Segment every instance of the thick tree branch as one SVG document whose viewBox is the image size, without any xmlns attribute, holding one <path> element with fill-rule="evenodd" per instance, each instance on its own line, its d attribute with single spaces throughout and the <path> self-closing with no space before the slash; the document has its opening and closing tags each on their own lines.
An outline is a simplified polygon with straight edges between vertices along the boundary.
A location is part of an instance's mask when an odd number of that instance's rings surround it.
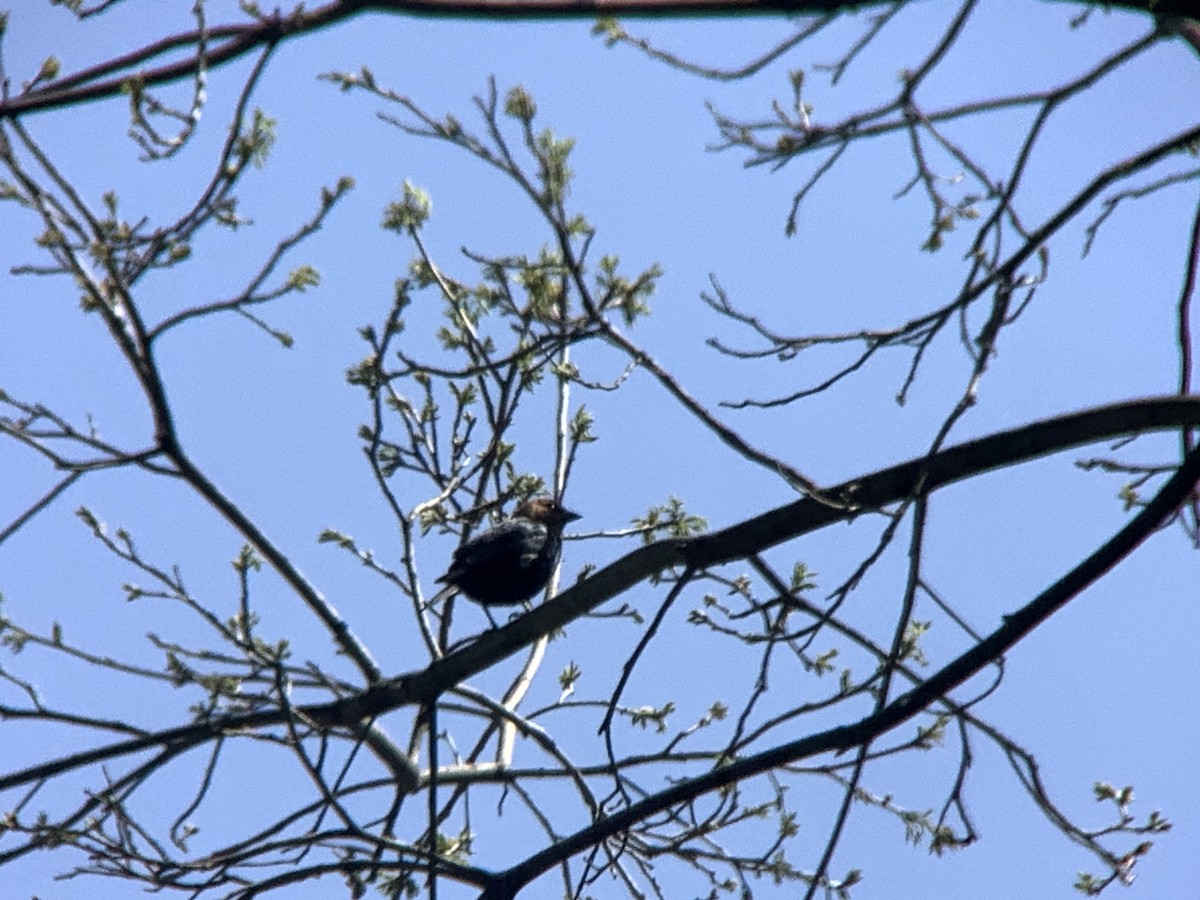
<svg viewBox="0 0 1200 900">
<path fill-rule="evenodd" d="M 710 792 L 792 762 L 830 752 L 865 746 L 912 718 L 916 714 L 993 663 L 1047 619 L 1127 556 L 1188 498 L 1200 476 L 1200 449 L 1194 449 L 1158 493 L 1113 537 L 1026 605 L 1004 618 L 1003 625 L 927 679 L 872 715 L 852 724 L 840 726 L 787 743 L 716 768 L 706 774 L 674 784 L 559 841 L 503 873 L 480 896 L 482 900 L 506 900 L 538 876 L 574 854 L 617 835 L 646 818 Z"/>
<path fill-rule="evenodd" d="M 882 4 L 885 0 L 336 0 L 310 10 L 298 5 L 292 13 L 275 12 L 249 22 L 207 27 L 203 36 L 209 45 L 204 62 L 210 70 L 250 53 L 370 12 L 394 13 L 446 18 L 461 17 L 504 20 L 567 18 L 586 20 L 602 17 L 644 17 L 849 12 Z M 169 36 L 128 53 L 0 101 L 0 121 L 31 112 L 48 110 L 121 95 L 132 78 L 147 86 L 156 86 L 195 76 L 201 63 L 197 55 L 151 67 L 152 61 L 189 46 L 199 46 L 202 35 L 196 30 Z M 1155 14 L 1160 25 L 1200 48 L 1200 30 L 1194 0 L 1129 0 L 1094 5 Z"/>
<path fill-rule="evenodd" d="M 448 690 L 663 570 L 682 563 L 698 570 L 735 561 L 841 520 L 851 519 L 863 510 L 883 507 L 912 494 L 919 486 L 927 493 L 969 477 L 1081 445 L 1134 432 L 1169 430 L 1200 425 L 1200 397 L 1167 397 L 1114 404 L 1050 419 L 991 435 L 843 483 L 828 490 L 826 496 L 842 499 L 846 505 L 836 506 L 807 497 L 725 529 L 700 537 L 663 540 L 636 550 L 507 625 L 485 633 L 477 641 L 432 663 L 426 669 L 388 679 L 358 694 L 331 702 L 295 706 L 300 715 L 324 727 L 351 727 L 368 718 L 407 705 L 428 703 Z M 229 733 L 283 725 L 292 713 L 278 709 L 219 717 L 88 750 L 0 777 L 0 790 L 46 779 L 78 768 L 160 746 L 194 746 Z M 940 697 L 948 687 L 929 696 Z"/>
</svg>

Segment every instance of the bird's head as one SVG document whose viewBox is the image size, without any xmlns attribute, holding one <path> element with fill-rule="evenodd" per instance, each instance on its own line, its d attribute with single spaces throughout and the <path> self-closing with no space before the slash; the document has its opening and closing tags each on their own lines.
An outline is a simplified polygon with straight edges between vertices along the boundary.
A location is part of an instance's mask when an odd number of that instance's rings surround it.
<svg viewBox="0 0 1200 900">
<path fill-rule="evenodd" d="M 556 528 L 561 529 L 566 523 L 579 519 L 580 515 L 565 508 L 553 498 L 542 496 L 524 501 L 517 506 L 514 512 L 514 517 L 529 519 L 550 528 Z"/>
</svg>

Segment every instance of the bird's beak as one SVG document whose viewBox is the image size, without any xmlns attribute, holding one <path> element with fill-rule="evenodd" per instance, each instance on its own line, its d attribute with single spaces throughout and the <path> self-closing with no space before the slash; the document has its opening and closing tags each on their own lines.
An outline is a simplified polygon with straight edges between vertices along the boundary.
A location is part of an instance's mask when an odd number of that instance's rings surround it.
<svg viewBox="0 0 1200 900">
<path fill-rule="evenodd" d="M 581 514 L 562 508 L 560 512 L 561 519 L 564 524 L 581 518 Z"/>
</svg>

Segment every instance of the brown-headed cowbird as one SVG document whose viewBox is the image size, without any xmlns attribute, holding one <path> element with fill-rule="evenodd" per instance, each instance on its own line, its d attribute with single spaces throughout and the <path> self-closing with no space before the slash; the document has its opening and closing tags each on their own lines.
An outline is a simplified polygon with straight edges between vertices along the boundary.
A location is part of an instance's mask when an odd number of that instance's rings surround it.
<svg viewBox="0 0 1200 900">
<path fill-rule="evenodd" d="M 518 604 L 527 601 L 545 587 L 559 559 L 564 525 L 580 517 L 549 497 L 538 497 L 520 503 L 510 518 L 463 543 L 455 552 L 449 570 L 437 581 L 457 590 L 482 606 Z"/>
</svg>

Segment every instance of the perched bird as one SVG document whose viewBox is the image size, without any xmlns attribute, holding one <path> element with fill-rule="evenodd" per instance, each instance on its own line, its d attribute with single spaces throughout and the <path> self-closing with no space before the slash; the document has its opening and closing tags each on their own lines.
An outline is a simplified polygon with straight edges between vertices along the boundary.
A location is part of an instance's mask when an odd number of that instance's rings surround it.
<svg viewBox="0 0 1200 900">
<path fill-rule="evenodd" d="M 436 580 L 449 586 L 442 594 L 453 588 L 485 607 L 496 605 L 514 605 L 527 601 L 545 587 L 559 559 L 564 525 L 581 517 L 548 497 L 536 497 L 519 504 L 510 518 L 465 542 L 455 551 L 448 571 Z"/>
</svg>

